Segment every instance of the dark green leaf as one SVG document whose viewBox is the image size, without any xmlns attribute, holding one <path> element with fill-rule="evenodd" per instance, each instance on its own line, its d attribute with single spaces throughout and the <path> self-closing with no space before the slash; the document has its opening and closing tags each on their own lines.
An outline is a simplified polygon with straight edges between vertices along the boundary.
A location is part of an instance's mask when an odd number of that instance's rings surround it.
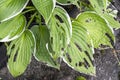
<svg viewBox="0 0 120 80">
<path fill-rule="evenodd" d="M 55 62 L 52 58 L 52 55 L 50 51 L 49 49 L 48 51 L 48 45 L 50 45 L 50 36 L 49 31 L 46 26 L 40 26 L 40 27 L 36 25 L 32 27 L 32 30 L 35 36 L 36 42 L 37 43 L 36 46 L 36 53 L 34 55 L 37 60 L 40 61 L 47 63 L 48 65 L 49 66 L 57 68 L 59 68 L 59 67 L 56 62 L 56 60 Z"/>
</svg>

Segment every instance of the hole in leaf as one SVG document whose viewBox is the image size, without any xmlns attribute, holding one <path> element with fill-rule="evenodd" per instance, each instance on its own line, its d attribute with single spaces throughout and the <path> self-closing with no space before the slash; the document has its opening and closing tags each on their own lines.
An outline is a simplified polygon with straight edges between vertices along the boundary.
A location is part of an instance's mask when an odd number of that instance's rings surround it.
<svg viewBox="0 0 120 80">
<path fill-rule="evenodd" d="M 104 11 L 106 10 L 102 9 L 102 13 L 106 12 Z"/>
<path fill-rule="evenodd" d="M 111 36 L 107 33 L 104 34 L 110 39 L 111 46 L 112 45 L 114 45 L 114 42 Z"/>
<path fill-rule="evenodd" d="M 15 44 L 10 48 L 13 49 L 15 48 Z"/>
<path fill-rule="evenodd" d="M 78 65 L 76 62 L 75 66 L 77 67 Z"/>
<path fill-rule="evenodd" d="M 92 19 L 88 18 L 90 19 L 86 19 L 85 22 L 89 23 Z"/>
<path fill-rule="evenodd" d="M 63 21 L 60 16 L 56 15 L 55 14 L 56 19 L 58 19 L 60 23 L 63 23 Z"/>
<path fill-rule="evenodd" d="M 88 52 L 86 51 L 84 51 L 87 56 L 91 62 L 92 64 L 93 66 L 94 64 L 94 62 L 91 58 Z"/>
<path fill-rule="evenodd" d="M 70 3 L 70 1 L 67 1 L 67 3 Z"/>
<path fill-rule="evenodd" d="M 53 37 L 51 37 L 51 44 L 53 44 Z"/>
<path fill-rule="evenodd" d="M 80 1 L 77 1 L 77 3 L 80 7 Z"/>
<path fill-rule="evenodd" d="M 89 68 L 90 66 L 86 59 L 84 57 L 84 65 L 88 70 L 88 66 Z"/>
<path fill-rule="evenodd" d="M 81 52 L 82 52 L 82 50 L 80 46 L 76 43 L 74 43 Z"/>
<path fill-rule="evenodd" d="M 61 48 L 62 51 L 64 51 L 64 48 Z"/>
<path fill-rule="evenodd" d="M 81 62 L 79 62 L 79 66 L 82 66 L 84 64 Z"/>
<path fill-rule="evenodd" d="M 18 52 L 16 52 L 16 54 L 14 56 L 13 62 L 15 62 L 17 58 Z"/>
<path fill-rule="evenodd" d="M 56 25 L 59 27 L 60 26 L 56 21 Z"/>
<path fill-rule="evenodd" d="M 71 59 L 69 54 L 67 53 L 66 52 L 66 56 L 70 63 L 72 62 L 72 59 Z"/>
</svg>

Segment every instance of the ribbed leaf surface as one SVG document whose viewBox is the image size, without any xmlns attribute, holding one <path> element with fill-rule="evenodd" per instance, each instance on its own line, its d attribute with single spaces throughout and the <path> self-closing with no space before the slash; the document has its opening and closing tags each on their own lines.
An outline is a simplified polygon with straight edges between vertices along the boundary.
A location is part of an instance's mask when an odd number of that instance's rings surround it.
<svg viewBox="0 0 120 80">
<path fill-rule="evenodd" d="M 65 55 L 64 53 L 63 59 L 69 66 L 78 71 L 82 73 L 84 73 L 89 75 L 93 75 L 97 74 L 95 72 L 94 62 L 93 55 L 94 51 L 92 51 L 93 47 L 92 49 L 92 42 L 90 45 L 88 42 L 88 38 L 89 36 L 87 31 L 83 26 L 82 28 L 81 24 L 75 21 L 76 22 L 71 23 L 73 24 L 72 30 L 73 34 L 72 32 L 72 38 L 70 43 L 67 49 Z"/>
<path fill-rule="evenodd" d="M 12 18 L 17 15 L 24 9 L 27 4 L 29 0 L 0 0 L 0 22 L 2 22 Z"/>
<path fill-rule="evenodd" d="M 25 28 L 26 22 L 26 20 L 24 16 L 23 15 L 19 15 L 9 20 L 5 21 L 0 24 L 0 42 L 4 42 L 13 40 L 19 37 L 23 32 Z"/>
<path fill-rule="evenodd" d="M 17 39 L 11 42 L 7 49 L 8 51 L 7 52 L 8 56 L 10 56 L 9 60 L 8 61 L 8 68 L 11 74 L 15 77 L 21 75 L 26 69 L 31 60 L 32 54 L 35 50 L 34 51 L 35 44 L 35 40 L 32 33 L 28 30 L 27 30 L 21 35 L 22 36 Z"/>
<path fill-rule="evenodd" d="M 65 50 L 68 45 L 69 44 L 72 33 L 72 28 L 70 18 L 66 11 L 62 8 L 57 6 L 54 10 L 53 14 L 52 15 L 48 24 L 48 27 L 50 31 L 50 37 L 52 48 L 54 52 L 54 59 L 57 59 L 61 54 L 61 52 Z"/>
<path fill-rule="evenodd" d="M 55 7 L 56 0 L 32 0 L 33 3 L 36 8 L 44 18 L 46 23 L 48 23 L 49 20 L 53 11 Z"/>
<path fill-rule="evenodd" d="M 50 36 L 49 31 L 46 26 L 40 26 L 37 25 L 33 26 L 31 30 L 32 30 L 33 34 L 35 35 L 36 43 L 37 43 L 36 46 L 36 53 L 34 55 L 37 60 L 40 61 L 47 63 L 47 65 L 52 67 L 59 68 L 59 67 L 56 62 L 56 60 L 55 62 L 52 58 L 52 54 L 50 49 L 49 51 L 50 47 L 47 45 L 50 45 Z"/>
</svg>

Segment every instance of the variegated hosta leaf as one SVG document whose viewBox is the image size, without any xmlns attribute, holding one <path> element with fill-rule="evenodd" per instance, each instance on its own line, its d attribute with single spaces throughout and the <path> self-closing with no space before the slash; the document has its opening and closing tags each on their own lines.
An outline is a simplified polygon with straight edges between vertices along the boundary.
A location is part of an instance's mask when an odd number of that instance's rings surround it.
<svg viewBox="0 0 120 80">
<path fill-rule="evenodd" d="M 72 30 L 72 38 L 70 43 L 64 56 L 63 55 L 63 60 L 71 67 L 76 70 L 83 73 L 91 75 L 95 75 L 95 69 L 93 61 L 93 55 L 94 51 L 92 51 L 92 44 L 88 44 L 88 43 L 87 41 L 89 36 L 86 29 L 83 27 L 82 27 L 80 23 L 75 21 L 74 23 L 73 21 Z"/>
<path fill-rule="evenodd" d="M 63 5 L 66 5 L 73 4 L 79 0 L 57 0 L 57 2 Z"/>
<path fill-rule="evenodd" d="M 27 4 L 29 0 L 0 0 L 0 22 L 2 22 L 14 17 L 15 16 L 17 15 L 24 9 Z"/>
<path fill-rule="evenodd" d="M 52 58 L 51 52 L 50 51 L 52 50 L 48 50 L 48 45 L 50 45 L 50 36 L 49 31 L 46 26 L 40 26 L 37 25 L 33 26 L 31 30 L 32 30 L 36 40 L 37 45 L 36 43 L 36 53 L 34 55 L 37 60 L 40 61 L 47 63 L 48 65 L 49 66 L 57 68 L 59 68 L 59 66 L 57 64 Z"/>
<path fill-rule="evenodd" d="M 72 33 L 72 30 L 70 18 L 66 11 L 62 8 L 57 6 L 54 10 L 53 14 L 52 15 L 48 24 L 48 27 L 50 31 L 50 37 L 52 48 L 55 54 L 54 55 L 54 59 L 56 59 L 60 56 L 61 52 L 61 51 L 65 50 L 65 49 L 67 46 L 69 44 Z"/>
<path fill-rule="evenodd" d="M 23 15 L 19 15 L 9 20 L 5 21 L 0 24 L 0 42 L 3 42 L 10 41 L 19 37 L 23 32 L 26 24 L 26 20 L 24 16 Z"/>
<path fill-rule="evenodd" d="M 35 50 L 34 51 L 35 44 L 35 40 L 32 33 L 30 32 L 32 31 L 26 30 L 19 38 L 11 42 L 7 49 L 7 53 L 9 57 L 10 56 L 9 60 L 8 61 L 8 68 L 11 74 L 15 77 L 20 75 L 24 72 L 31 60 L 32 54 Z"/>
<path fill-rule="evenodd" d="M 33 3 L 36 8 L 41 14 L 44 18 L 46 23 L 48 23 L 49 20 L 53 11 L 55 7 L 56 0 L 32 0 Z"/>
<path fill-rule="evenodd" d="M 93 41 L 94 47 L 97 48 L 102 44 L 104 45 L 108 45 L 112 47 L 113 43 L 114 45 L 114 38 L 115 40 L 114 36 L 113 31 L 112 29 L 104 19 L 95 13 L 91 12 L 83 12 L 85 13 L 81 13 L 77 18 L 76 21 L 78 21 L 81 25 L 87 29 L 90 35 L 90 37 Z"/>
<path fill-rule="evenodd" d="M 105 13 L 101 15 L 109 22 L 109 23 L 111 27 L 116 29 L 120 28 L 120 23 L 114 19 L 114 17 L 108 13 Z"/>
<path fill-rule="evenodd" d="M 102 12 L 106 11 L 107 6 L 108 2 L 108 0 L 89 0 L 91 4 L 95 10 L 95 11 L 99 13 L 104 13 Z"/>
</svg>

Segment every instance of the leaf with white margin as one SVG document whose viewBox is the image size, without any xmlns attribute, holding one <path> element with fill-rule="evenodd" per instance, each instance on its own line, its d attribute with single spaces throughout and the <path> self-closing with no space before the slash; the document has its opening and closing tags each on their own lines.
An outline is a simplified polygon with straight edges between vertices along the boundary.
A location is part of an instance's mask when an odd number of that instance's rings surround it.
<svg viewBox="0 0 120 80">
<path fill-rule="evenodd" d="M 113 16 L 108 13 L 103 13 L 102 15 L 109 23 L 112 28 L 119 29 L 120 27 L 120 23 L 116 20 L 114 18 L 114 16 Z"/>
<path fill-rule="evenodd" d="M 76 21 L 78 21 L 81 25 L 87 29 L 90 35 L 90 37 L 93 41 L 94 47 L 96 48 L 100 47 L 101 43 L 103 45 L 107 45 L 111 47 L 114 45 L 115 39 L 114 35 L 113 30 L 106 21 L 106 20 L 99 15 L 93 12 L 83 12 L 85 13 L 81 13 L 77 18 Z"/>
<path fill-rule="evenodd" d="M 49 29 L 48 31 L 47 26 L 42 26 L 34 25 L 31 29 L 35 37 L 37 45 L 36 43 L 36 53 L 34 54 L 35 58 L 39 61 L 41 61 L 45 63 L 47 63 L 47 65 L 55 68 L 59 69 L 59 66 L 56 61 L 55 62 L 52 58 L 51 52 L 50 51 L 52 50 L 48 50 L 48 45 L 50 45 L 50 38 Z"/>
<path fill-rule="evenodd" d="M 76 3 L 78 0 L 57 0 L 58 3 L 64 5 L 68 5 Z"/>
<path fill-rule="evenodd" d="M 57 0 L 32 0 L 33 3 L 36 8 L 43 17 L 44 18 L 46 23 L 48 23 L 49 20 L 55 7 L 56 1 Z"/>
<path fill-rule="evenodd" d="M 82 73 L 85 73 L 86 74 L 95 76 L 96 72 L 95 71 L 94 62 L 93 55 L 94 51 L 93 49 L 92 42 L 90 43 L 88 43 L 88 39 L 89 35 L 86 29 L 83 27 L 82 26 L 79 22 L 74 21 L 72 24 L 72 38 L 70 43 L 63 57 L 64 62 L 65 62 L 72 68 Z"/>
<path fill-rule="evenodd" d="M 57 57 L 60 57 L 61 53 L 65 50 L 69 43 L 72 35 L 72 27 L 69 15 L 68 14 L 64 9 L 58 6 L 55 7 L 57 8 L 55 8 L 51 17 L 49 21 L 48 25 L 47 25 L 50 31 L 50 39 L 53 51 L 54 51 L 54 58 L 55 60 L 59 58 Z"/>
<path fill-rule="evenodd" d="M 29 0 L 0 0 L 0 22 L 2 22 L 10 19 L 16 16 L 20 13 L 22 12 L 22 11 L 26 6 Z"/>
<path fill-rule="evenodd" d="M 8 63 L 7 65 L 9 70 L 12 75 L 12 76 L 16 77 L 22 74 L 26 69 L 31 60 L 32 54 L 33 53 L 35 52 L 35 40 L 33 35 L 31 31 L 29 30 L 25 30 L 23 34 L 17 39 L 11 42 L 7 48 L 7 55 L 11 57 L 8 59 Z"/>
<path fill-rule="evenodd" d="M 98 14 L 100 14 L 104 12 L 105 11 L 106 11 L 108 4 L 108 0 L 89 0 L 91 4 L 97 13 L 98 11 Z"/>
<path fill-rule="evenodd" d="M 26 20 L 24 16 L 23 15 L 19 15 L 9 20 L 5 21 L 1 23 L 0 24 L 0 42 L 7 42 L 15 39 L 19 37 L 23 32 L 25 28 L 26 24 Z"/>
</svg>

